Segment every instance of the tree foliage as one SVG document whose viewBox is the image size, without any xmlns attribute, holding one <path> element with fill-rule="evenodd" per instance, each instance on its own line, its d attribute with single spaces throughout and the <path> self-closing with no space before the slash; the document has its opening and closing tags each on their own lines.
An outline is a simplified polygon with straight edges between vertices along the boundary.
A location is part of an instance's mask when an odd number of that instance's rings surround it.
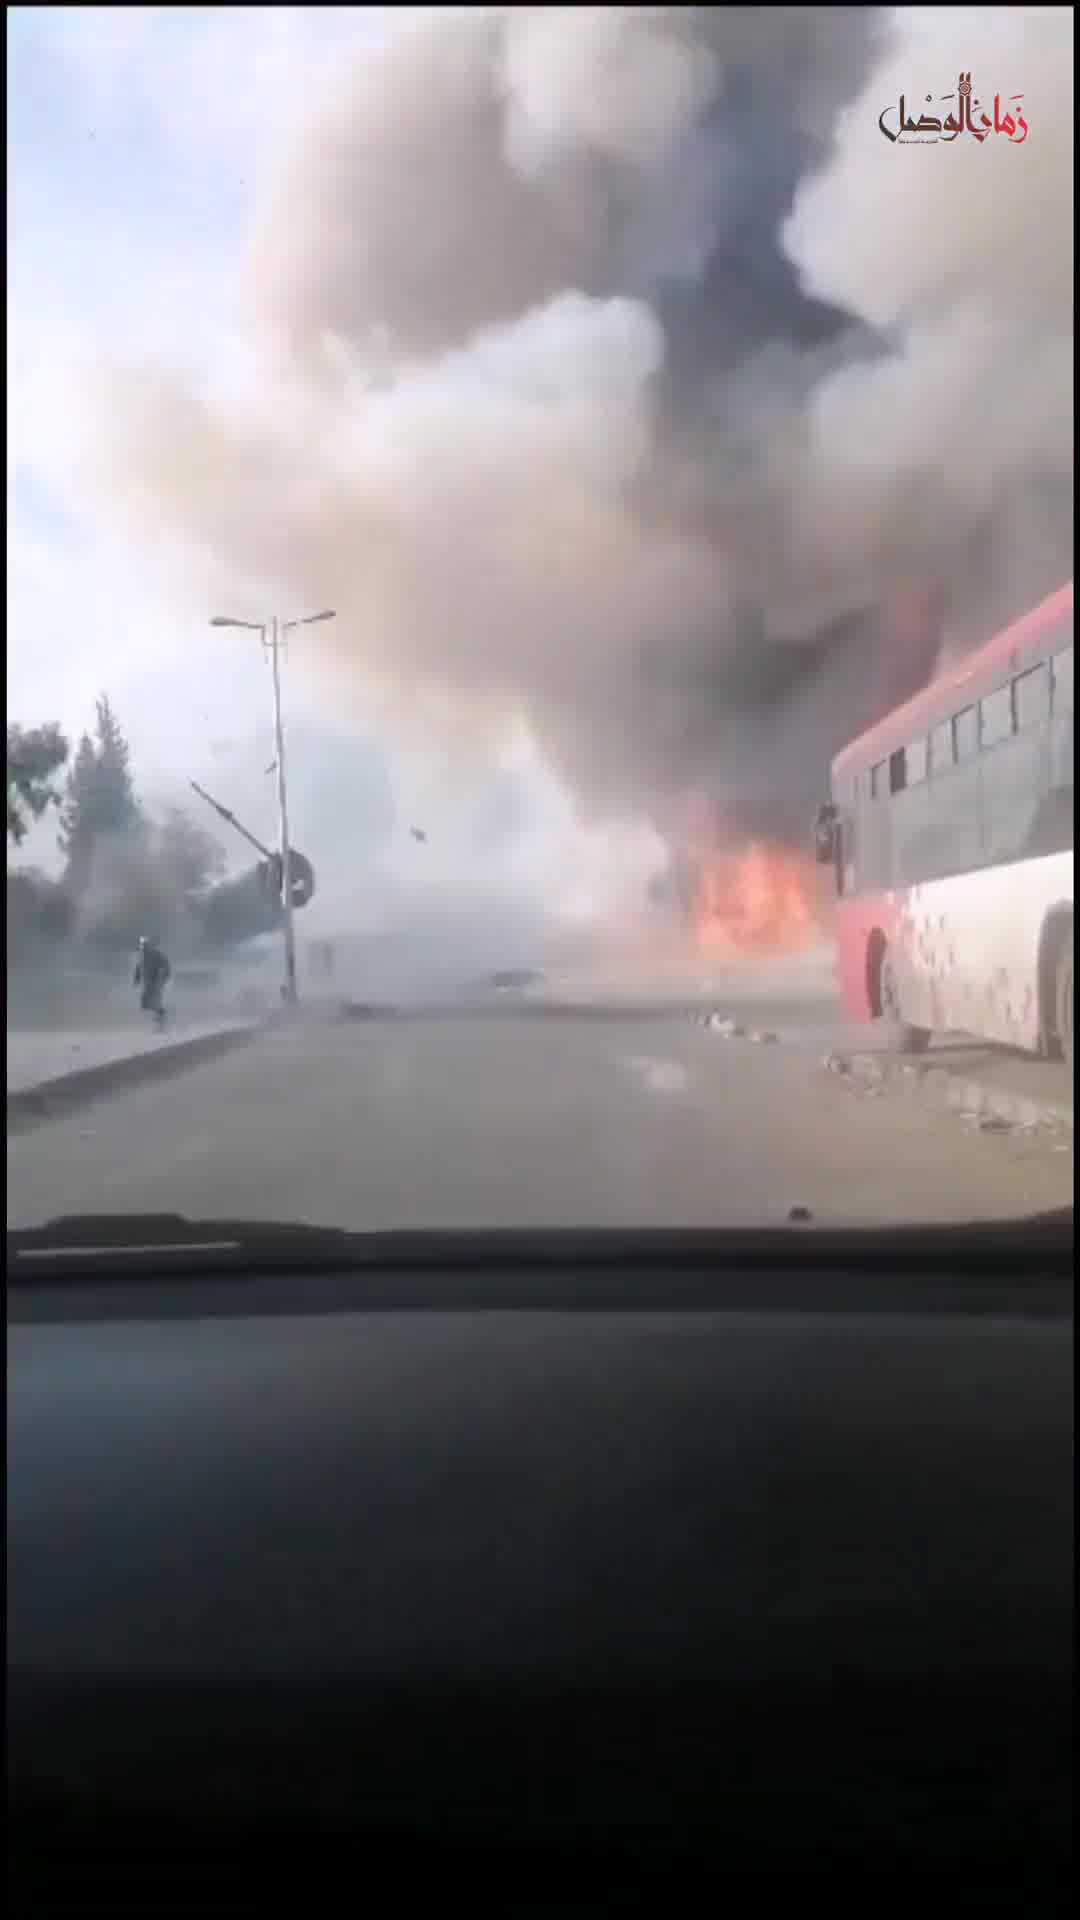
<svg viewBox="0 0 1080 1920">
<path fill-rule="evenodd" d="M 82 735 L 67 782 L 58 843 L 66 859 L 65 881 L 74 898 L 79 899 L 89 888 L 97 853 L 107 839 L 133 840 L 145 832 L 145 822 L 134 789 L 130 768 L 130 750 L 106 695 L 97 700 L 94 736 Z"/>
<path fill-rule="evenodd" d="M 74 907 L 64 887 L 34 867 L 24 867 L 8 873 L 6 889 L 7 933 L 7 952 L 9 963 L 18 963 L 68 937 L 74 926 Z"/>
<path fill-rule="evenodd" d="M 66 761 L 69 753 L 68 741 L 56 722 L 25 731 L 16 724 L 7 727 L 7 832 L 9 840 L 17 846 L 23 842 L 32 821 L 40 818 L 50 805 L 60 805 L 61 795 L 54 778 Z"/>
<path fill-rule="evenodd" d="M 60 804 L 59 846 L 65 867 L 59 883 L 28 867 L 8 872 L 9 953 L 28 962 L 48 946 L 74 937 L 86 957 L 129 949 L 144 932 L 185 954 L 221 940 L 211 909 L 215 886 L 226 870 L 225 852 L 218 840 L 183 808 L 171 805 L 154 817 L 142 806 L 132 777 L 130 747 L 106 695 L 97 701 L 94 729 L 81 737 L 61 792 L 54 779 L 68 757 L 68 745 L 58 725 L 27 731 L 14 726 L 8 729 L 8 842 L 20 845 L 30 825 L 51 804 Z M 246 925 L 229 938 L 250 937 Z"/>
</svg>

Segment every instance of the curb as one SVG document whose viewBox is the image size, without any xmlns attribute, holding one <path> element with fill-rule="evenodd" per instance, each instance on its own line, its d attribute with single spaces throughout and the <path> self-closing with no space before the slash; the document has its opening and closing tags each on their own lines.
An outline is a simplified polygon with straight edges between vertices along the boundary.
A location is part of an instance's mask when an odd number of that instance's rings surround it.
<svg viewBox="0 0 1080 1920">
<path fill-rule="evenodd" d="M 263 1029 L 257 1024 L 199 1036 L 73 1071 L 7 1095 L 7 1129 L 9 1134 L 26 1131 L 55 1119 L 97 1099 L 207 1062 L 253 1042 Z"/>
<path fill-rule="evenodd" d="M 858 1083 L 866 1094 L 882 1091 L 886 1085 L 898 1083 L 904 1090 L 920 1095 L 938 1110 L 950 1111 L 986 1132 L 1051 1130 L 1073 1133 L 1073 1106 L 1009 1090 L 990 1087 L 979 1081 L 957 1075 L 928 1061 L 917 1063 L 875 1053 L 830 1053 L 822 1063 L 826 1070 Z"/>
</svg>

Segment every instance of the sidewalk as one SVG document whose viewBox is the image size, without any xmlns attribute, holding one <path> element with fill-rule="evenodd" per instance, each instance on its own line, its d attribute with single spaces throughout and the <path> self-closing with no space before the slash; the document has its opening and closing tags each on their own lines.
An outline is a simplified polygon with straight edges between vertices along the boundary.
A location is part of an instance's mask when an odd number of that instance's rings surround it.
<svg viewBox="0 0 1080 1920">
<path fill-rule="evenodd" d="M 235 1019 L 212 1022 L 177 1022 L 158 1035 L 141 1025 L 109 1030 L 77 1030 L 55 1033 L 7 1032 L 7 1093 L 23 1093 L 74 1074 L 104 1067 L 248 1026 L 249 1022 Z"/>
<path fill-rule="evenodd" d="M 71 1030 L 51 1035 L 20 1033 L 8 1036 L 8 1068 L 6 1118 L 8 1136 L 32 1130 L 97 1101 L 173 1075 L 184 1073 L 255 1041 L 261 1028 L 257 1020 L 179 1023 L 159 1036 L 130 1028 L 82 1032 Z"/>
</svg>

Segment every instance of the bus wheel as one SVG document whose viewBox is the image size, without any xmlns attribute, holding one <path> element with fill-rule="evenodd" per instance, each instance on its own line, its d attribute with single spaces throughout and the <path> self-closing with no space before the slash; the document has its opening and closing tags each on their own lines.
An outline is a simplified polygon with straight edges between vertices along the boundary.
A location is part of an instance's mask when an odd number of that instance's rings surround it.
<svg viewBox="0 0 1080 1920">
<path fill-rule="evenodd" d="M 927 1048 L 931 1037 L 929 1030 L 909 1024 L 903 1016 L 899 985 L 890 952 L 887 947 L 882 952 L 879 969 L 879 998 L 880 1014 L 890 1038 L 890 1043 L 897 1052 L 909 1054 L 923 1053 Z"/>
<path fill-rule="evenodd" d="M 1057 962 L 1055 992 L 1056 1033 L 1063 1060 L 1070 1073 L 1073 1069 L 1073 958 L 1072 931 L 1070 927 L 1068 940 L 1063 943 Z"/>
</svg>

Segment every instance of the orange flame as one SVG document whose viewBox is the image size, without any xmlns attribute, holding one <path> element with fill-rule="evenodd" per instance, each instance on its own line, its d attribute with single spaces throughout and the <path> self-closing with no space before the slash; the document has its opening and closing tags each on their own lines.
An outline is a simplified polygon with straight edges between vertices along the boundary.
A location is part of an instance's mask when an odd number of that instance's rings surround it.
<svg viewBox="0 0 1080 1920">
<path fill-rule="evenodd" d="M 698 939 L 708 947 L 728 946 L 743 950 L 789 952 L 812 943 L 820 930 L 819 877 L 814 863 L 797 853 L 757 842 L 736 853 L 711 853 L 703 859 L 693 918 Z"/>
</svg>

